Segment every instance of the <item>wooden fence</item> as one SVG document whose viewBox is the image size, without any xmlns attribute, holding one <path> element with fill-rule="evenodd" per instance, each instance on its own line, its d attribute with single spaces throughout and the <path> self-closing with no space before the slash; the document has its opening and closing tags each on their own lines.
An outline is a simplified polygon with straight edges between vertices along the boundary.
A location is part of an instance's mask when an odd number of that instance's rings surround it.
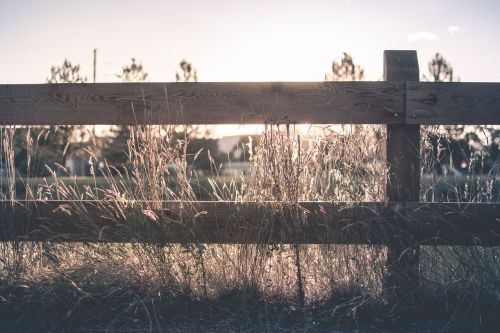
<svg viewBox="0 0 500 333">
<path fill-rule="evenodd" d="M 420 82 L 416 51 L 384 51 L 384 82 L 250 83 L 136 83 L 0 85 L 0 125 L 73 125 L 112 124 L 132 125 L 143 124 L 262 124 L 266 123 L 363 124 L 387 124 L 387 160 L 389 172 L 386 203 L 299 202 L 300 210 L 307 211 L 305 220 L 291 232 L 283 232 L 292 227 L 286 222 L 298 207 L 290 207 L 279 203 L 181 202 L 166 202 L 156 214 L 165 223 L 139 223 L 132 226 L 117 215 L 111 220 L 99 202 L 21 201 L 14 202 L 6 201 L 0 204 L 0 240 L 71 241 L 100 242 L 149 242 L 260 243 L 265 242 L 355 244 L 375 244 L 388 246 L 388 284 L 402 291 L 412 288 L 417 281 L 419 245 L 500 246 L 500 203 L 419 203 L 420 171 L 420 125 L 475 124 L 500 125 L 500 83 L 436 83 Z M 86 211 L 85 217 L 65 214 L 64 206 Z M 145 228 L 153 228 L 147 239 L 139 231 Z M 182 214 L 192 216 L 192 210 L 199 213 L 189 220 L 182 220 Z"/>
</svg>

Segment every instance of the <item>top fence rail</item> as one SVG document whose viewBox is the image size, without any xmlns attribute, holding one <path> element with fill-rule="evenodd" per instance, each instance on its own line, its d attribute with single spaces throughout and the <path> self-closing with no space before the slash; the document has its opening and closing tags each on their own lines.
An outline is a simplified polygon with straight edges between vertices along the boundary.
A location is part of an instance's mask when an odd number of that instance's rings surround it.
<svg viewBox="0 0 500 333">
<path fill-rule="evenodd" d="M 433 124 L 437 125 L 468 124 L 500 125 L 500 83 L 440 83 L 395 81 L 377 82 L 325 82 L 209 83 L 109 83 L 87 84 L 36 84 L 0 85 L 0 125 L 97 125 L 186 124 L 253 124 L 276 123 L 352 124 Z"/>
</svg>

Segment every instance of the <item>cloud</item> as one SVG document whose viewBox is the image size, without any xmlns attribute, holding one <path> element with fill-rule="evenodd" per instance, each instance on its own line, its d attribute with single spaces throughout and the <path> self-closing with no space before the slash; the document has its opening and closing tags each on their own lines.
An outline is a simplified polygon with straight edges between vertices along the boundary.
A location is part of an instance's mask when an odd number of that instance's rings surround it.
<svg viewBox="0 0 500 333">
<path fill-rule="evenodd" d="M 461 29 L 457 26 L 449 26 L 447 29 L 447 30 L 451 36 L 453 36 Z"/>
<path fill-rule="evenodd" d="M 427 31 L 420 31 L 408 35 L 407 38 L 407 39 L 409 42 L 413 42 L 419 40 L 425 40 L 430 41 L 435 40 L 439 37 L 435 34 Z"/>
</svg>

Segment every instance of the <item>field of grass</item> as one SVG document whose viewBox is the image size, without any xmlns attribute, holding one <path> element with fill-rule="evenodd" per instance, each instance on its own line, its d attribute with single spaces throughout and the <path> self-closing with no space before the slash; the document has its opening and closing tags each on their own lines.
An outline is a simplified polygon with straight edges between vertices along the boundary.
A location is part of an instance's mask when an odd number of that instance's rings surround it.
<svg viewBox="0 0 500 333">
<path fill-rule="evenodd" d="M 487 331 L 500 326 L 500 248 L 421 246 L 420 267 L 420 285 L 406 298 L 411 299 L 410 308 L 402 308 L 390 303 L 383 283 L 386 271 L 387 248 L 383 246 L 349 245 L 249 244 L 121 244 L 26 242 L 5 242 L 0 244 L 0 331 L 59 331 L 80 328 L 109 329 L 139 329 L 149 331 L 206 328 L 215 331 L 328 331 L 332 329 L 370 331 L 427 330 L 456 332 Z M 200 199 L 261 202 L 272 201 L 293 205 L 300 201 L 384 201 L 386 172 L 383 151 L 383 130 L 376 126 L 346 128 L 342 133 L 327 130 L 312 137 L 303 137 L 287 126 L 268 126 L 255 150 L 251 150 L 252 172 L 235 180 L 222 177 L 214 164 L 211 177 L 200 179 L 188 168 L 183 141 L 170 141 L 167 128 L 145 126 L 131 130 L 129 173 L 122 174 L 105 164 L 101 171 L 102 177 L 73 178 L 54 175 L 46 180 L 34 179 L 21 180 L 11 175 L 2 185 L 4 199 L 63 200 L 98 199 L 103 213 L 112 209 L 122 211 L 130 221 L 155 210 L 166 200 L 191 201 Z M 472 175 L 463 181 L 449 178 L 423 180 L 423 198 L 429 200 L 498 201 L 498 180 Z M 3 141 L 1 148 L 5 164 L 12 163 L 11 148 Z M 69 207 L 70 212 L 83 219 L 88 218 L 83 211 Z M 291 227 L 300 222 L 300 218 L 291 216 L 288 222 Z M 3 136 L 16 135 L 3 127 Z M 136 201 L 145 201 L 147 206 L 137 206 Z M 171 172 L 171 164 L 176 165 L 175 173 Z M 464 185 L 470 181 L 478 186 Z M 98 156 L 92 156 L 98 166 Z"/>
</svg>

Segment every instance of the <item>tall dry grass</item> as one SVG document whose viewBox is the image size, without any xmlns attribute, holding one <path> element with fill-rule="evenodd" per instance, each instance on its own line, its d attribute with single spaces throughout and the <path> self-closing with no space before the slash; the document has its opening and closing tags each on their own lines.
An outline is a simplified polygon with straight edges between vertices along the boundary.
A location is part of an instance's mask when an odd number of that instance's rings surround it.
<svg viewBox="0 0 500 333">
<path fill-rule="evenodd" d="M 129 161 L 128 169 L 118 169 L 108 164 L 96 146 L 85 148 L 93 171 L 94 185 L 79 186 L 77 181 L 67 182 L 69 172 L 61 165 L 49 169 L 53 177 L 35 186 L 27 183 L 26 200 L 72 200 L 72 205 L 64 208 L 87 223 L 89 233 L 98 233 L 83 205 L 83 200 L 95 200 L 95 206 L 105 219 L 126 221 L 144 243 L 125 244 L 4 242 L 0 244 L 0 293 L 4 316 L 16 316 L 20 320 L 37 318 L 47 326 L 57 322 L 58 327 L 101 324 L 109 327 L 140 324 L 152 329 L 162 327 L 169 319 L 186 316 L 199 316 L 205 318 L 251 318 L 255 321 L 288 320 L 290 314 L 301 314 L 302 320 L 320 322 L 320 317 L 357 320 L 370 313 L 373 318 L 385 318 L 383 285 L 386 254 L 383 246 L 348 245 L 251 244 L 173 244 L 164 242 L 151 226 L 167 218 L 172 223 L 187 223 L 200 214 L 193 185 L 200 182 L 187 157 L 188 138 L 178 134 L 175 126 L 131 126 L 131 137 L 124 151 Z M 383 201 L 386 175 L 384 130 L 378 126 L 346 126 L 312 127 L 307 134 L 291 125 L 268 125 L 255 147 L 247 144 L 246 153 L 253 165 L 250 172 L 228 182 L 220 176 L 220 168 L 214 162 L 209 191 L 214 200 L 276 202 L 277 209 L 284 205 L 290 208 L 289 224 L 301 223 L 301 201 Z M 485 315 L 481 302 L 485 295 L 498 295 L 500 277 L 499 248 L 423 247 L 420 266 L 423 295 L 443 295 L 443 316 L 451 320 L 475 306 L 477 325 Z M 1 153 L 7 172 L 6 179 L 8 191 L 2 194 L 3 200 L 16 201 L 16 174 L 12 144 L 17 129 L 4 127 L 1 132 L 2 140 Z M 185 202 L 173 216 L 157 216 L 164 202 L 170 200 Z M 422 152 L 426 166 L 437 162 L 424 140 Z M 37 138 L 28 137 L 28 156 L 35 156 Z M 481 191 L 487 197 L 492 199 L 491 193 Z"/>
</svg>

